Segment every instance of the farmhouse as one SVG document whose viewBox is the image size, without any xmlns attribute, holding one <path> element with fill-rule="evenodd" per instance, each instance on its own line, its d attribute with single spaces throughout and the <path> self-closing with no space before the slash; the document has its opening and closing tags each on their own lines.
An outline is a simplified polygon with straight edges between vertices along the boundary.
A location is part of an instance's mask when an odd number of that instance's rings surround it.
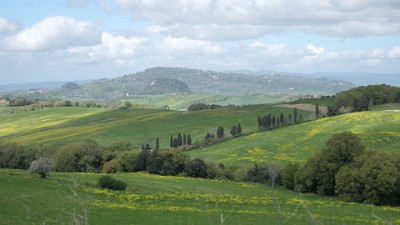
<svg viewBox="0 0 400 225">
<path fill-rule="evenodd" d="M 0 104 L 7 104 L 8 106 L 9 102 L 9 99 L 2 97 L 0 97 Z"/>
</svg>

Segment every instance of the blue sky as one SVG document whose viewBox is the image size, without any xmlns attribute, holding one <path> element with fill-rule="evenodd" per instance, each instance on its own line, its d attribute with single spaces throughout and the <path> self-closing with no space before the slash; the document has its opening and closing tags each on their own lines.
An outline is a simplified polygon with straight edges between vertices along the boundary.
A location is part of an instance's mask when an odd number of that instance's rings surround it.
<svg viewBox="0 0 400 225">
<path fill-rule="evenodd" d="M 400 0 L 321 0 L 317 1 L 305 0 L 168 0 L 16 0 L 14 1 L 0 1 L 0 84 L 32 82 L 55 80 L 80 80 L 119 76 L 156 66 L 176 66 L 224 71 L 240 69 L 257 70 L 269 70 L 302 73 L 326 72 L 337 73 L 344 72 L 399 73 L 400 65 Z"/>
</svg>

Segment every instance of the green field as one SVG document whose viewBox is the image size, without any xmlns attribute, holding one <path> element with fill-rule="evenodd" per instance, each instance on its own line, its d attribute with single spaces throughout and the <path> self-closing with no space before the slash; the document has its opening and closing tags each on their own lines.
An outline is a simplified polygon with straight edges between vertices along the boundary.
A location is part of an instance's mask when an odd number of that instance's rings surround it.
<svg viewBox="0 0 400 225">
<path fill-rule="evenodd" d="M 171 108 L 170 109 L 181 111 L 186 111 L 191 104 L 201 103 L 208 104 L 213 104 L 225 106 L 230 105 L 269 104 L 281 102 L 285 102 L 290 101 L 295 99 L 295 97 L 290 96 L 282 94 L 256 95 L 243 95 L 237 96 L 227 95 L 229 96 L 221 95 L 197 94 L 187 94 L 185 95 L 146 95 L 134 96 L 122 99 L 119 100 L 122 102 L 129 101 L 138 107 L 144 107 L 144 106 L 162 109 L 167 105 Z"/>
<path fill-rule="evenodd" d="M 19 170 L 0 169 L 0 224 L 85 224 L 85 220 L 90 224 L 169 224 L 173 225 L 186 224 L 221 224 L 221 216 L 224 220 L 224 224 L 371 224 L 400 224 L 400 207 L 382 207 L 344 202 L 330 197 L 322 197 L 312 194 L 300 194 L 280 188 L 273 190 L 267 185 L 177 177 L 162 177 L 143 173 L 117 174 L 113 176 L 128 183 L 127 191 L 108 191 L 94 187 L 100 174 L 55 173 L 51 178 L 45 180 L 29 176 L 27 171 Z"/>
<path fill-rule="evenodd" d="M 367 149 L 374 150 L 392 152 L 396 152 L 400 151 L 399 147 L 400 135 L 400 113 L 396 112 L 382 111 L 364 112 L 345 114 L 340 116 L 321 119 L 319 120 L 265 132 L 257 133 L 205 148 L 193 150 L 188 154 L 193 158 L 197 157 L 204 159 L 209 159 L 228 164 L 251 165 L 257 162 L 274 162 L 280 164 L 290 162 L 303 162 L 325 146 L 325 142 L 336 133 L 346 131 L 350 131 L 359 135 Z"/>
<path fill-rule="evenodd" d="M 257 115 L 263 116 L 269 113 L 276 115 L 283 111 L 286 115 L 293 112 L 293 109 L 281 108 L 277 108 L 266 105 L 261 106 L 231 107 L 209 110 L 193 112 L 169 111 L 152 110 L 148 109 L 118 110 L 91 108 L 46 108 L 42 110 L 26 112 L 22 112 L 11 114 L 8 110 L 0 111 L 0 141 L 5 142 L 16 142 L 25 144 L 38 143 L 70 142 L 83 141 L 89 138 L 103 144 L 110 144 L 121 141 L 130 141 L 137 145 L 144 143 L 150 143 L 153 147 L 156 137 L 159 137 L 161 147 L 169 147 L 170 134 L 175 136 L 179 133 L 191 134 L 193 142 L 197 141 L 202 141 L 207 132 L 216 132 L 217 126 L 223 126 L 227 135 L 231 126 L 236 125 L 240 123 L 245 133 L 254 132 L 257 130 Z M 310 112 L 300 112 L 307 118 Z"/>
</svg>

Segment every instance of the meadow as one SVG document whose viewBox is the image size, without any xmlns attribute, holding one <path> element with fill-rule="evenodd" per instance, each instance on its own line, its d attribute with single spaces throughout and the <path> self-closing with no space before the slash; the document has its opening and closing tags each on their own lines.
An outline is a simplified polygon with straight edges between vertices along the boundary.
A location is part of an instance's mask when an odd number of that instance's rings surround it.
<svg viewBox="0 0 400 225">
<path fill-rule="evenodd" d="M 304 123 L 294 126 L 290 126 L 263 132 L 256 133 L 204 148 L 194 150 L 188 153 L 193 158 L 197 158 L 212 160 L 228 164 L 243 165 L 252 165 L 257 162 L 273 162 L 277 164 L 282 164 L 290 162 L 303 162 L 308 158 L 320 150 L 324 148 L 326 141 L 336 133 L 347 131 L 353 132 L 360 136 L 367 150 L 373 150 L 391 152 L 399 152 L 400 128 L 400 113 L 388 111 L 375 111 L 373 112 L 362 112 L 346 114 L 334 117 L 325 118 L 310 122 Z"/>
<path fill-rule="evenodd" d="M 0 224 L 150 224 L 296 224 L 395 224 L 400 223 L 400 207 L 380 207 L 369 205 L 344 202 L 331 197 L 323 197 L 312 194 L 301 194 L 280 188 L 273 189 L 268 185 L 178 177 L 164 177 L 142 173 L 132 173 L 116 174 L 112 176 L 128 183 L 127 191 L 112 191 L 96 188 L 95 185 L 101 174 L 79 173 L 55 173 L 48 179 L 42 179 L 28 175 L 27 171 L 20 170 L 0 169 Z"/>
<path fill-rule="evenodd" d="M 240 95 L 236 96 L 230 95 L 221 95 L 199 94 L 186 94 L 184 95 L 144 95 L 127 97 L 119 100 L 122 102 L 129 101 L 138 107 L 146 106 L 149 108 L 155 108 L 164 109 L 164 106 L 168 105 L 171 110 L 186 111 L 188 107 L 192 104 L 200 103 L 209 104 L 213 104 L 225 106 L 230 105 L 269 104 L 289 101 L 295 99 L 295 97 L 287 95 L 281 94 L 274 94 L 264 95 L 260 94 L 254 95 Z"/>
<path fill-rule="evenodd" d="M 130 141 L 134 144 L 139 146 L 143 143 L 148 143 L 154 147 L 156 137 L 160 137 L 160 147 L 169 147 L 170 134 L 175 136 L 179 133 L 191 135 L 193 143 L 197 141 L 203 141 L 206 132 L 216 133 L 218 126 L 223 126 L 228 137 L 231 126 L 240 123 L 244 133 L 257 132 L 257 115 L 263 116 L 268 114 L 279 115 L 282 111 L 286 115 L 293 112 L 293 109 L 272 107 L 271 105 L 256 105 L 258 106 L 234 107 L 229 107 L 210 110 L 192 112 L 168 111 L 149 109 L 122 109 L 118 110 L 95 108 L 46 108 L 42 110 L 22 112 L 12 114 L 6 110 L 0 111 L 0 142 L 17 142 L 23 144 L 67 142 L 79 142 L 88 139 L 92 139 L 102 144 L 109 145 L 116 142 L 125 141 Z M 309 112 L 299 110 L 305 117 L 309 117 Z"/>
</svg>

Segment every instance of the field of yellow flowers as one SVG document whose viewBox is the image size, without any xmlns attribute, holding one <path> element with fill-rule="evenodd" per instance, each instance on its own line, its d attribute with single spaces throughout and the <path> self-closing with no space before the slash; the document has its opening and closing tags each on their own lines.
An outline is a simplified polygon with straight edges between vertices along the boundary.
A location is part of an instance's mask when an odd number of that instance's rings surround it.
<svg viewBox="0 0 400 225">
<path fill-rule="evenodd" d="M 117 174 L 113 176 L 128 183 L 127 191 L 113 191 L 96 188 L 95 184 L 100 175 L 96 174 L 70 173 L 55 173 L 50 179 L 46 180 L 29 176 L 27 171 L 0 169 L 0 213 L 1 219 L 0 224 L 139 224 L 312 224 L 393 224 L 400 223 L 400 208 L 392 207 L 382 207 L 344 202 L 333 198 L 322 197 L 311 194 L 300 194 L 280 188 L 273 189 L 268 185 L 178 177 L 164 177 L 142 173 Z"/>
</svg>

